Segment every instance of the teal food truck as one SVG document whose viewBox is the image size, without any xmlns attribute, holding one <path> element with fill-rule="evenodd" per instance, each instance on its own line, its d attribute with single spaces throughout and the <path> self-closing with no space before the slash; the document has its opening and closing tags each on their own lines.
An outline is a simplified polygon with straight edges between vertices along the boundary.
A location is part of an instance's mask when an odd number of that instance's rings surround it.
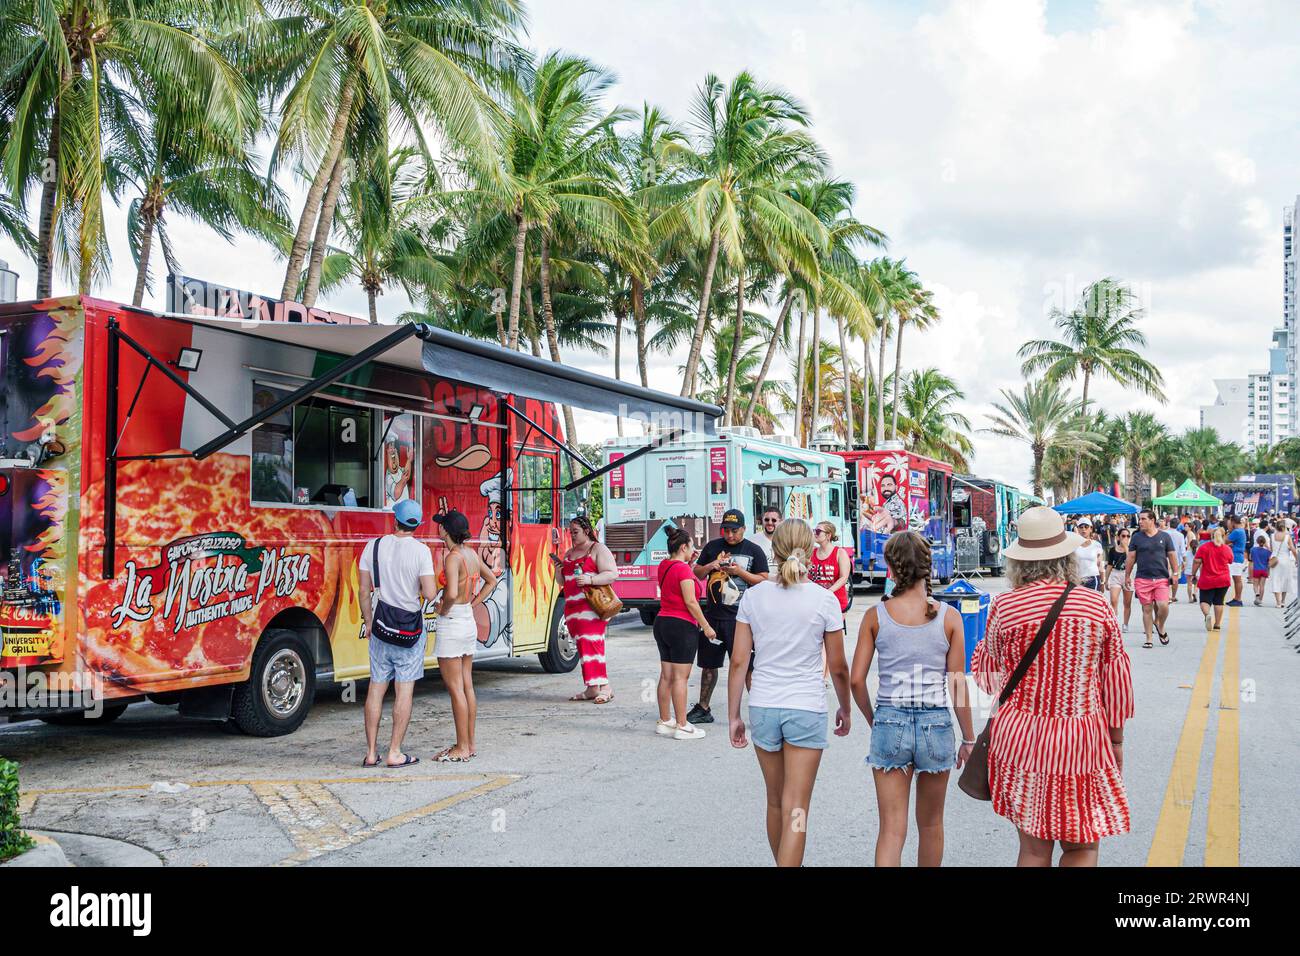
<svg viewBox="0 0 1300 956">
<path fill-rule="evenodd" d="M 743 426 L 720 430 L 716 437 L 689 435 L 618 467 L 616 461 L 645 445 L 645 436 L 610 439 L 604 444 L 603 465 L 615 465 L 604 477 L 604 515 L 601 540 L 613 551 L 620 577 L 613 587 L 626 607 L 639 609 L 643 621 L 650 624 L 658 610 L 657 566 L 667 557 L 667 535 L 680 526 L 693 534 L 697 547 L 720 535 L 721 516 L 729 507 L 742 509 L 748 521 L 747 537 L 759 533 L 761 511 L 770 504 L 779 508 L 783 516 L 815 521 L 828 520 L 837 527 L 839 545 L 854 552 L 846 492 L 846 464 L 840 456 L 802 448 Z"/>
</svg>

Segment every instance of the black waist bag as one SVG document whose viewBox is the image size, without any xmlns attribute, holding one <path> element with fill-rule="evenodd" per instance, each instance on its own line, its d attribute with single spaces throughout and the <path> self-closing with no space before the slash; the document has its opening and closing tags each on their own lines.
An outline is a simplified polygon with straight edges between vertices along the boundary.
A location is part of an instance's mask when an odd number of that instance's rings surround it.
<svg viewBox="0 0 1300 956">
<path fill-rule="evenodd" d="M 420 639 L 424 632 L 424 620 L 421 610 L 407 611 L 388 604 L 381 599 L 376 599 L 373 614 L 373 636 L 386 643 L 405 648 L 413 647 Z M 373 544 L 373 581 L 376 592 L 380 587 L 381 578 L 379 545 L 383 538 L 377 538 Z"/>
</svg>

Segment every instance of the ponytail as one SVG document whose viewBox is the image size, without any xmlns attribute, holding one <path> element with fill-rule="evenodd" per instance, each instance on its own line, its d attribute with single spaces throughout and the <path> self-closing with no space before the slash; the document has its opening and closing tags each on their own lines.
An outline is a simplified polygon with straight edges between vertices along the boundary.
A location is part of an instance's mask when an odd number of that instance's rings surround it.
<svg viewBox="0 0 1300 956">
<path fill-rule="evenodd" d="M 780 586 L 788 588 L 800 583 L 808 575 L 810 568 L 810 557 L 813 547 L 813 539 L 811 530 L 807 523 L 799 519 L 787 519 L 778 526 L 772 540 L 774 558 L 778 562 Z"/>
<path fill-rule="evenodd" d="M 794 548 L 780 564 L 779 574 L 782 585 L 787 588 L 796 585 L 808 574 L 810 568 L 808 557 L 802 549 Z"/>
</svg>

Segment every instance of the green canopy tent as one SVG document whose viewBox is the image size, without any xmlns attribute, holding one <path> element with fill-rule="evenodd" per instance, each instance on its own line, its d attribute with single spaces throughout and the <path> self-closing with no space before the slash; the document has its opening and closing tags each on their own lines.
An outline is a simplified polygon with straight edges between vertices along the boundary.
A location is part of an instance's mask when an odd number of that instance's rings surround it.
<svg viewBox="0 0 1300 956">
<path fill-rule="evenodd" d="M 1158 507 L 1220 507 L 1224 504 L 1222 500 L 1204 491 L 1189 477 L 1174 491 L 1166 495 L 1155 498 L 1152 503 Z"/>
</svg>

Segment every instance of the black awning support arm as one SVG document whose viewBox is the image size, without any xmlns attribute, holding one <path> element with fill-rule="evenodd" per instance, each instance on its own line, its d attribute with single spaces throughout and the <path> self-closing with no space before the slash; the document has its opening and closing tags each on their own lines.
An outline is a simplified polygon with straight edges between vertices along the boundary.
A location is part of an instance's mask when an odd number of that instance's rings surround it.
<svg viewBox="0 0 1300 956">
<path fill-rule="evenodd" d="M 147 362 L 145 376 L 151 368 L 156 368 L 228 428 L 234 427 L 234 422 L 201 393 L 182 378 L 123 330 L 115 319 L 109 322 L 110 335 L 115 336 L 134 350 Z M 138 387 L 130 407 L 133 412 L 141 390 Z M 123 434 L 129 421 L 131 412 L 129 411 L 121 431 Z M 115 451 L 122 436 L 120 432 L 113 447 Z"/>
<path fill-rule="evenodd" d="M 578 451 L 549 432 L 507 401 L 504 403 L 504 407 L 529 425 L 530 429 L 534 429 L 549 439 L 571 458 L 590 472 L 594 472 L 597 468 L 583 456 Z"/>
<path fill-rule="evenodd" d="M 564 486 L 563 490 L 567 492 L 594 480 L 602 477 L 607 473 L 664 445 L 675 441 L 686 433 L 686 429 L 676 429 L 658 437 L 646 445 Z"/>
<path fill-rule="evenodd" d="M 194 457 L 201 460 L 219 451 L 257 426 L 277 415 L 285 409 L 295 405 L 312 396 L 355 370 L 389 351 L 412 336 L 424 337 L 425 326 L 418 324 L 409 324 L 401 327 L 369 347 L 351 356 L 329 371 L 311 380 L 266 408 L 236 424 L 227 420 L 228 430 L 194 450 Z"/>
</svg>

